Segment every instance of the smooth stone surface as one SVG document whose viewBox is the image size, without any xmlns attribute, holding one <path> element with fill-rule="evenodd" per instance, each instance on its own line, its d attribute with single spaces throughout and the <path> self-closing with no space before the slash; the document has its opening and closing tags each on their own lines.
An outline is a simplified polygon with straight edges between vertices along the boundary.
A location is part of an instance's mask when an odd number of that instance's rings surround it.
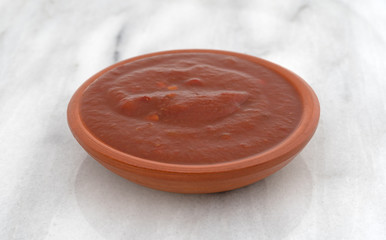
<svg viewBox="0 0 386 240">
<path fill-rule="evenodd" d="M 385 239 L 386 233 L 386 80 L 386 2 L 381 0 L 367 1 L 273 1 L 114 1 L 38 1 L 5 0 L 0 3 L 0 239 Z M 72 137 L 66 122 L 66 109 L 69 99 L 82 82 L 101 69 L 117 61 L 144 53 L 177 48 L 213 48 L 241 52 L 265 58 L 287 67 L 305 79 L 317 93 L 321 104 L 321 116 L 319 128 L 307 148 L 286 167 L 271 177 L 245 188 L 220 194 L 198 195 L 171 194 L 145 188 L 124 180 L 105 169 L 87 155 Z"/>
</svg>

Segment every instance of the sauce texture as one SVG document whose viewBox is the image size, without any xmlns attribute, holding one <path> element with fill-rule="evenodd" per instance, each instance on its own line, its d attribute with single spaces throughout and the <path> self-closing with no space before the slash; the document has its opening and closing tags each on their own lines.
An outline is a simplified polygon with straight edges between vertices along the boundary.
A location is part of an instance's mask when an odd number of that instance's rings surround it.
<svg viewBox="0 0 386 240">
<path fill-rule="evenodd" d="M 134 156 L 165 163 L 188 164 L 210 164 L 231 161 L 246 157 L 268 150 L 285 139 L 298 125 L 302 112 L 302 104 L 296 89 L 279 74 L 263 66 L 237 56 L 215 53 L 190 52 L 192 53 L 171 53 L 152 56 L 121 65 L 103 74 L 86 89 L 82 98 L 80 111 L 83 122 L 93 135 L 105 143 L 116 149 Z"/>
</svg>

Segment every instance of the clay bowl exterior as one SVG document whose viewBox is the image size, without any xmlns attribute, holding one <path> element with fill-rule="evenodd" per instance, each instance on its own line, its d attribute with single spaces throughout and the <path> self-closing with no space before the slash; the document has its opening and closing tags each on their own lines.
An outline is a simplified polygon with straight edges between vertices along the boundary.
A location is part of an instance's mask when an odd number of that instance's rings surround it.
<svg viewBox="0 0 386 240">
<path fill-rule="evenodd" d="M 318 99 L 312 89 L 299 76 L 280 66 L 262 59 L 244 54 L 215 50 L 174 50 L 143 55 L 119 62 L 99 72 L 86 81 L 74 94 L 68 106 L 67 118 L 69 126 L 74 136 L 80 144 L 94 159 L 113 172 L 135 183 L 155 189 L 172 192 L 185 193 L 206 193 L 221 192 L 239 188 L 256 182 L 276 172 L 290 162 L 305 146 L 309 142 L 317 127 L 320 111 Z M 157 55 L 175 53 L 179 52 L 201 52 L 227 54 L 250 60 L 266 67 L 278 73 L 288 80 L 297 90 L 301 98 L 303 109 L 300 121 L 296 129 L 285 139 L 277 145 L 264 152 L 245 158 L 223 163 L 193 165 L 164 163 L 140 158 L 119 151 L 107 145 L 93 136 L 83 124 L 80 114 L 80 104 L 83 93 L 88 86 L 100 76 L 106 72 L 120 65 L 140 59 Z"/>
</svg>

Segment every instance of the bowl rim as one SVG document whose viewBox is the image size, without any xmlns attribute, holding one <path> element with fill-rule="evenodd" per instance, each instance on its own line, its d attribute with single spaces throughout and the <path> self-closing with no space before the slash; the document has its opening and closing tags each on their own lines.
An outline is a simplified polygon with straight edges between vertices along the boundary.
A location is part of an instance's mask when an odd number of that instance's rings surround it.
<svg viewBox="0 0 386 240">
<path fill-rule="evenodd" d="M 69 127 L 77 141 L 85 148 L 87 152 L 93 152 L 119 165 L 129 165 L 133 167 L 156 170 L 157 171 L 183 173 L 208 173 L 233 171 L 260 165 L 273 164 L 277 164 L 297 154 L 307 143 L 314 133 L 318 124 L 320 113 L 320 109 L 319 102 L 316 95 L 310 86 L 300 77 L 287 69 L 269 61 L 250 55 L 230 51 L 210 49 L 178 49 L 145 54 L 130 58 L 116 63 L 100 71 L 92 76 L 79 87 L 72 97 L 68 105 L 67 112 L 67 119 Z M 300 97 L 303 106 L 301 119 L 293 132 L 278 144 L 262 152 L 244 158 L 223 162 L 207 164 L 182 164 L 166 163 L 137 157 L 117 150 L 98 139 L 88 130 L 81 118 L 79 109 L 82 96 L 87 87 L 100 76 L 105 73 L 118 66 L 141 59 L 158 55 L 178 53 L 198 53 L 213 53 L 234 56 L 251 61 L 264 66 L 284 77 L 297 91 Z"/>
</svg>

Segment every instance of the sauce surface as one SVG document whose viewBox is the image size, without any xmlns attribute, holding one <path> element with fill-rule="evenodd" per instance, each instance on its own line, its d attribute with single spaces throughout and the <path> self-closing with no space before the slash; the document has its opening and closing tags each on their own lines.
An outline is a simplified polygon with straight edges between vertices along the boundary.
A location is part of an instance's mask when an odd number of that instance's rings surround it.
<svg viewBox="0 0 386 240">
<path fill-rule="evenodd" d="M 86 89 L 82 97 L 80 111 L 83 122 L 93 135 L 113 148 L 138 157 L 161 162 L 183 164 L 208 164 L 231 161 L 250 156 L 265 151 L 281 142 L 295 129 L 300 120 L 302 108 L 300 98 L 293 86 L 277 73 L 256 63 L 236 56 L 214 53 L 191 52 L 193 53 L 176 53 L 157 55 L 121 65 L 103 74 Z"/>
</svg>

